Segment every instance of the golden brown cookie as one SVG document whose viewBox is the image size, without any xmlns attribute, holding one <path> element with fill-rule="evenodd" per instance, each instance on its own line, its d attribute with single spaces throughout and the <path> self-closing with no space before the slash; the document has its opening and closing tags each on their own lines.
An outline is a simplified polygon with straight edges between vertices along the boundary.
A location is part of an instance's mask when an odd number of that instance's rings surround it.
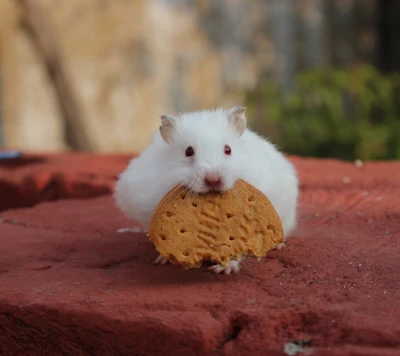
<svg viewBox="0 0 400 356">
<path fill-rule="evenodd" d="M 171 190 L 161 201 L 155 211 L 150 222 L 148 236 L 162 255 L 172 263 L 179 264 L 186 269 L 200 267 L 205 260 L 214 262 L 226 267 L 230 260 L 237 260 L 246 256 L 263 257 L 270 250 L 283 241 L 284 236 L 280 218 L 268 198 L 256 188 L 243 181 L 238 181 L 232 189 L 222 193 L 216 192 L 204 194 L 195 194 L 182 187 L 177 187 Z"/>
</svg>

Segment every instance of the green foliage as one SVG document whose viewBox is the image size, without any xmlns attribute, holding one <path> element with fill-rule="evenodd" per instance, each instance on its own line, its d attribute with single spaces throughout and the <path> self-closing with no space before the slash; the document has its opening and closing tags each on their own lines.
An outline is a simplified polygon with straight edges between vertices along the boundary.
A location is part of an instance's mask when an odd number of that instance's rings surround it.
<svg viewBox="0 0 400 356">
<path fill-rule="evenodd" d="M 247 96 L 248 117 L 251 118 L 250 126 L 269 138 L 286 152 L 305 156 L 324 157 L 332 157 L 349 160 L 357 159 L 368 160 L 391 159 L 400 159 L 400 75 L 396 74 L 386 76 L 369 66 L 363 65 L 345 69 L 337 69 L 327 68 L 310 70 L 299 75 L 294 90 L 287 92 L 282 92 L 275 83 L 265 82 Z"/>
</svg>

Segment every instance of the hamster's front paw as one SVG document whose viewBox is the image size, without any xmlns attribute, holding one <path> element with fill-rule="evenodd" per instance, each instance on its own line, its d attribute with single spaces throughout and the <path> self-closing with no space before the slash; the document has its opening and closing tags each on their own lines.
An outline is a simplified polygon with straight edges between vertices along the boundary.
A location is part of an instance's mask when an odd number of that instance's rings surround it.
<svg viewBox="0 0 400 356">
<path fill-rule="evenodd" d="M 224 267 L 220 265 L 217 264 L 212 266 L 207 269 L 217 274 L 222 273 L 226 274 L 224 275 L 228 275 L 232 272 L 235 273 L 239 273 L 240 268 L 239 263 L 240 262 L 236 261 L 233 260 L 229 262 L 228 266 Z"/>
<path fill-rule="evenodd" d="M 165 257 L 160 254 L 154 262 L 155 264 L 159 264 L 164 265 L 169 263 L 169 262 Z"/>
</svg>

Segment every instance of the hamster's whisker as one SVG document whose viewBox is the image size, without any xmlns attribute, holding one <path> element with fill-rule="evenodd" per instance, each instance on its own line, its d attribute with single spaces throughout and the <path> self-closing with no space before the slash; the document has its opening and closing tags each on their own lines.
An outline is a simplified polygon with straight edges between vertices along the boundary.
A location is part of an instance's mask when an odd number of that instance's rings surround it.
<svg viewBox="0 0 400 356">
<path fill-rule="evenodd" d="M 202 177 L 198 177 L 195 183 L 194 184 L 192 191 L 197 197 L 198 193 L 197 190 L 198 188 L 201 184 L 203 178 Z"/>
<path fill-rule="evenodd" d="M 191 188 L 193 189 L 188 189 L 187 194 L 188 197 L 191 198 L 193 197 L 195 192 L 194 191 L 195 187 L 195 186 Z M 186 199 L 186 204 L 189 205 L 189 200 L 191 199 Z"/>
<path fill-rule="evenodd" d="M 180 184 L 178 185 L 173 188 L 166 194 L 165 199 L 166 202 L 169 203 L 173 200 L 173 196 L 175 192 L 183 186 L 184 185 Z"/>
<path fill-rule="evenodd" d="M 168 200 L 174 192 L 178 189 L 179 189 L 180 185 L 178 185 L 176 186 L 169 191 L 164 197 L 164 198 L 167 202 Z"/>
<path fill-rule="evenodd" d="M 245 204 L 242 198 L 243 198 L 236 186 L 237 185 L 233 186 L 232 191 L 232 192 L 239 202 L 242 208 L 246 207 L 245 206 Z"/>
</svg>

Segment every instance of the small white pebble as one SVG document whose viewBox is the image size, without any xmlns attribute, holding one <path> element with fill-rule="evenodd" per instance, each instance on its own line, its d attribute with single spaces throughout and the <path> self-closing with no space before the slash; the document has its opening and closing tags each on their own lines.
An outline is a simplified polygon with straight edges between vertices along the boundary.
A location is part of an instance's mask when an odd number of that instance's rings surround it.
<svg viewBox="0 0 400 356">
<path fill-rule="evenodd" d="M 348 184 L 351 183 L 351 178 L 347 176 L 345 176 L 342 180 L 342 181 L 344 184 Z"/>
<path fill-rule="evenodd" d="M 356 159 L 354 162 L 354 164 L 357 168 L 361 168 L 363 165 L 363 163 L 360 159 Z"/>
<path fill-rule="evenodd" d="M 387 292 L 385 291 L 382 293 L 387 294 Z"/>
<path fill-rule="evenodd" d="M 349 264 L 352 264 L 352 262 L 349 262 Z"/>
<path fill-rule="evenodd" d="M 303 353 L 304 351 L 303 347 L 292 342 L 291 342 L 284 344 L 284 353 L 287 355 L 295 355 L 298 353 Z"/>
<path fill-rule="evenodd" d="M 363 266 L 361 265 L 363 264 L 359 264 L 359 267 Z"/>
</svg>

